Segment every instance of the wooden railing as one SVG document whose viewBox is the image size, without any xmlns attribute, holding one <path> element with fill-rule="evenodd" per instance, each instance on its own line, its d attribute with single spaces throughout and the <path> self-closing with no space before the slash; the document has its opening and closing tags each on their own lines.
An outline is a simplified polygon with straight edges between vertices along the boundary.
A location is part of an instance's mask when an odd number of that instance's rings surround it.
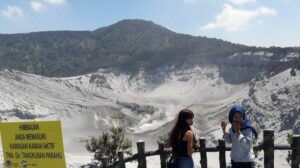
<svg viewBox="0 0 300 168">
<path fill-rule="evenodd" d="M 274 145 L 274 130 L 263 130 L 263 142 L 253 147 L 255 151 L 259 151 L 264 150 L 264 168 L 274 168 L 274 150 L 291 150 L 291 168 L 299 168 L 300 162 L 300 136 L 296 135 L 292 137 L 292 145 Z M 145 145 L 144 141 L 137 141 L 137 153 L 129 157 L 125 158 L 123 152 L 118 153 L 118 162 L 108 164 L 107 156 L 102 158 L 102 168 L 126 168 L 125 163 L 136 160 L 138 161 L 138 168 L 146 168 L 147 164 L 146 157 L 157 155 L 159 155 L 161 160 L 160 167 L 163 168 L 167 168 L 167 155 L 171 153 L 171 150 L 166 150 L 164 144 L 160 142 L 158 150 L 154 151 L 145 151 Z M 199 138 L 200 147 L 195 151 L 200 153 L 200 163 L 202 168 L 208 168 L 207 159 L 207 152 L 219 152 L 219 168 L 226 168 L 226 154 L 225 156 L 226 151 L 230 151 L 232 147 L 226 147 L 225 142 L 222 138 L 218 140 L 218 146 L 212 147 L 206 147 L 206 138 Z"/>
</svg>

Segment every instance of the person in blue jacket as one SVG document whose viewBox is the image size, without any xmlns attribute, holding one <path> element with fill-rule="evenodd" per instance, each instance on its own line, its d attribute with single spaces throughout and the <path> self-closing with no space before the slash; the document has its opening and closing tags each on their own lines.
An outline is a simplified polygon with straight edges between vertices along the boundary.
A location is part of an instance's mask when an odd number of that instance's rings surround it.
<svg viewBox="0 0 300 168">
<path fill-rule="evenodd" d="M 221 125 L 223 133 L 223 137 L 226 142 L 232 144 L 231 159 L 232 168 L 251 168 L 255 167 L 254 159 L 255 157 L 253 150 L 253 144 L 255 140 L 257 137 L 257 133 L 255 129 L 251 124 L 251 122 L 247 117 L 245 108 L 241 105 L 236 105 L 231 108 L 231 109 L 229 113 L 229 122 L 231 123 L 231 127 L 227 133 L 226 129 L 227 123 L 226 121 L 222 121 Z"/>
</svg>

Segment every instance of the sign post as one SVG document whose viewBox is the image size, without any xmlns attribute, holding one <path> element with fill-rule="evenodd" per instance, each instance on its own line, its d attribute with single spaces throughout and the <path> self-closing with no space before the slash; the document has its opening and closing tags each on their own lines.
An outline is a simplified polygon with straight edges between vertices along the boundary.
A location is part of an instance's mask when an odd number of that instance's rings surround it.
<svg viewBox="0 0 300 168">
<path fill-rule="evenodd" d="M 64 152 L 62 136 L 62 132 L 61 125 L 60 121 L 40 121 L 38 122 L 34 121 L 32 122 L 6 122 L 0 123 L 0 128 L 2 141 L 3 153 L 6 168 L 66 168 Z"/>
</svg>

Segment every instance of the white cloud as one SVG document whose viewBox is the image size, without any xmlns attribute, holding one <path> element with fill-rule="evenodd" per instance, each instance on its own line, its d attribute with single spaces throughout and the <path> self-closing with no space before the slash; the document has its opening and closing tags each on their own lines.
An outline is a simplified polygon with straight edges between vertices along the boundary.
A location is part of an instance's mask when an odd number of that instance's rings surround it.
<svg viewBox="0 0 300 168">
<path fill-rule="evenodd" d="M 6 9 L 3 10 L 2 13 L 5 17 L 9 18 L 14 19 L 20 18 L 24 16 L 23 10 L 20 7 L 16 6 L 10 6 L 12 5 L 8 6 L 7 5 Z"/>
<path fill-rule="evenodd" d="M 57 5 L 64 4 L 65 2 L 65 0 L 46 0 L 44 1 L 50 4 Z"/>
<path fill-rule="evenodd" d="M 41 11 L 47 7 L 49 5 L 62 5 L 66 3 L 66 0 L 31 0 L 30 2 L 31 6 L 34 11 Z"/>
<path fill-rule="evenodd" d="M 40 1 L 31 1 L 30 4 L 31 2 L 31 6 L 33 10 L 37 11 L 41 11 L 44 7 L 43 3 Z"/>
<path fill-rule="evenodd" d="M 234 8 L 232 5 L 228 4 L 224 4 L 224 7 L 220 14 L 217 15 L 215 21 L 209 23 L 203 27 L 204 30 L 220 28 L 224 28 L 226 31 L 230 31 L 231 32 L 239 30 L 245 26 L 246 26 L 252 21 L 256 18 L 257 18 L 264 15 L 276 15 L 277 13 L 275 9 L 270 8 L 262 6 L 263 7 L 259 7 L 254 10 L 249 10 Z"/>
<path fill-rule="evenodd" d="M 241 5 L 249 3 L 253 3 L 257 1 L 255 0 L 226 0 L 229 2 L 234 5 Z"/>
</svg>

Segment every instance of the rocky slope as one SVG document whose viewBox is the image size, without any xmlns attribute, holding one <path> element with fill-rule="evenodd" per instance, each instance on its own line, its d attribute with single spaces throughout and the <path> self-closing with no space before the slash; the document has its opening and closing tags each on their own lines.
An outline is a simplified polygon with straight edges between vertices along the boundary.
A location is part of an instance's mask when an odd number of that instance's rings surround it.
<svg viewBox="0 0 300 168">
<path fill-rule="evenodd" d="M 198 136 L 208 136 L 211 145 L 222 135 L 219 126 L 220 120 L 226 119 L 228 110 L 233 103 L 243 103 L 249 109 L 249 113 L 259 127 L 274 128 L 277 134 L 277 142 L 285 143 L 287 132 L 299 133 L 299 90 L 300 81 L 299 76 L 300 72 L 295 70 L 296 76 L 291 75 L 291 69 L 282 72 L 272 76 L 263 75 L 249 83 L 237 84 L 228 84 L 223 80 L 217 67 L 195 67 L 191 69 L 185 69 L 171 72 L 163 71 L 159 74 L 149 76 L 142 72 L 134 77 L 127 74 L 105 70 L 100 70 L 95 73 L 80 76 L 63 78 L 51 78 L 14 71 L 0 70 L 0 112 L 2 121 L 31 120 L 61 120 L 63 124 L 64 141 L 69 164 L 74 163 L 73 159 L 82 155 L 88 156 L 84 148 L 83 140 L 91 136 L 96 135 L 113 125 L 126 125 L 127 136 L 134 141 L 138 139 L 145 139 L 148 149 L 157 148 L 156 141 L 158 137 L 167 133 L 172 125 L 178 111 L 183 108 L 190 108 L 196 113 L 194 129 Z"/>
</svg>

